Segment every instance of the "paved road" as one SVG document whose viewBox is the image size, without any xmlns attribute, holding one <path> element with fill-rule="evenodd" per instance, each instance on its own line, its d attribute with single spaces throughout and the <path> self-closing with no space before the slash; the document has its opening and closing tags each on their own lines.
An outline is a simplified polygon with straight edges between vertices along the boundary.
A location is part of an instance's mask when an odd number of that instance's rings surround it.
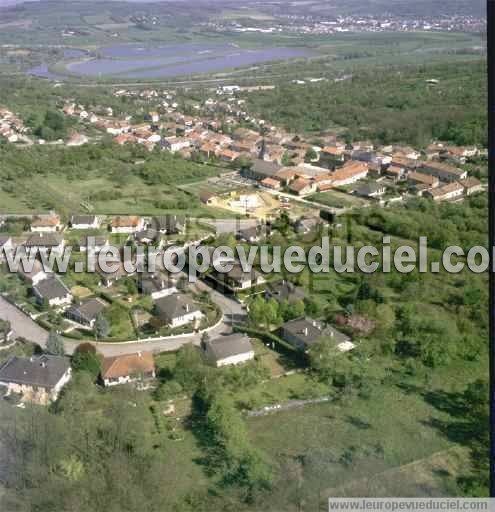
<svg viewBox="0 0 495 512">
<path fill-rule="evenodd" d="M 143 350 L 150 351 L 157 353 L 176 350 L 185 344 L 192 343 L 199 346 L 201 339 L 201 334 L 194 334 L 183 337 L 165 338 L 150 341 L 145 340 L 122 343 L 97 343 L 97 348 L 99 352 L 105 356 L 114 356 L 138 352 Z M 231 332 L 230 326 L 223 322 L 209 332 L 210 338 L 215 338 L 222 334 Z M 74 342 L 73 339 L 65 342 L 67 352 L 71 353 L 79 342 Z"/>
<path fill-rule="evenodd" d="M 47 331 L 41 327 L 28 316 L 11 304 L 4 298 L 0 296 L 0 318 L 9 321 L 14 332 L 14 337 L 21 337 L 44 346 L 48 335 Z"/>
<path fill-rule="evenodd" d="M 142 340 L 131 341 L 124 343 L 107 343 L 103 342 L 97 343 L 98 350 L 105 356 L 112 356 L 132 353 L 142 350 L 148 350 L 156 353 L 161 352 L 177 350 L 183 345 L 189 343 L 199 345 L 201 338 L 201 334 L 192 334 L 188 336 L 156 339 L 152 341 Z M 22 337 L 44 347 L 49 333 L 37 324 L 27 315 L 0 296 L 0 319 L 9 320 L 16 337 Z M 231 332 L 233 322 L 238 322 L 244 318 L 246 313 L 240 304 L 232 299 L 221 294 L 202 281 L 198 281 L 190 286 L 197 291 L 207 291 L 215 303 L 220 306 L 224 314 L 223 322 L 209 331 L 210 338 L 214 338 L 222 334 Z M 64 338 L 66 352 L 71 355 L 80 341 Z"/>
</svg>

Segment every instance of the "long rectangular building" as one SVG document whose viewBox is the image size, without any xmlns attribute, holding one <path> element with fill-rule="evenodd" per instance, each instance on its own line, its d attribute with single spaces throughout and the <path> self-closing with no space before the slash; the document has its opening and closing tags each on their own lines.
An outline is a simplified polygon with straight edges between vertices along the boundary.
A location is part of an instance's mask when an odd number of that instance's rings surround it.
<svg viewBox="0 0 495 512">
<path fill-rule="evenodd" d="M 429 161 L 424 163 L 418 170 L 419 172 L 433 176 L 437 177 L 441 181 L 448 182 L 452 182 L 467 178 L 467 172 L 452 166 L 442 163 L 433 161 Z"/>
</svg>

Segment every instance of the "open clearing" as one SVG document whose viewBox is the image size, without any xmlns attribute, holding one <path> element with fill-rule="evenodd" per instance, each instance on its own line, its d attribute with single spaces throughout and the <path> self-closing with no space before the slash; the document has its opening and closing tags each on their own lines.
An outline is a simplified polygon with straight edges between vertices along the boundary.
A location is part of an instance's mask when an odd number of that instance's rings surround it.
<svg viewBox="0 0 495 512">
<path fill-rule="evenodd" d="M 394 368 L 387 368 L 386 361 L 376 362 L 385 371 L 384 384 L 367 386 L 364 396 L 355 395 L 336 401 L 278 412 L 247 420 L 253 442 L 265 452 L 276 469 L 279 490 L 272 496 L 273 509 L 295 511 L 297 501 L 302 500 L 306 505 L 303 510 L 317 510 L 317 501 L 323 502 L 327 496 L 437 496 L 452 495 L 456 478 L 469 472 L 469 453 L 463 446 L 448 439 L 438 425 L 449 421 L 450 415 L 439 408 L 431 396 L 438 392 L 460 390 L 470 379 L 470 364 L 459 365 L 455 379 L 453 369 L 437 371 L 429 377 L 417 377 L 408 382 L 394 382 Z M 286 380 L 299 388 L 296 380 L 305 378 L 302 374 L 271 381 L 276 385 Z"/>
<path fill-rule="evenodd" d="M 433 497 L 448 496 L 448 481 L 466 470 L 466 461 L 468 457 L 468 451 L 462 447 L 458 446 L 453 448 L 436 453 L 430 456 L 396 468 L 389 469 L 368 478 L 352 480 L 337 488 L 331 488 L 324 491 L 325 495 L 353 497 L 369 496 L 380 497 L 395 496 L 422 497 L 429 496 Z"/>
</svg>

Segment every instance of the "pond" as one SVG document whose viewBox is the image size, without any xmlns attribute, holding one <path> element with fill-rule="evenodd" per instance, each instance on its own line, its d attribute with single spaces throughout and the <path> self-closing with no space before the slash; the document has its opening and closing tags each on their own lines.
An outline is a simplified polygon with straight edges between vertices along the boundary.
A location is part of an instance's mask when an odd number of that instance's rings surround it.
<svg viewBox="0 0 495 512">
<path fill-rule="evenodd" d="M 160 44 L 152 46 L 147 46 L 131 44 L 110 46 L 100 49 L 96 58 L 68 64 L 67 69 L 73 74 L 84 76 L 114 76 L 124 78 L 154 78 L 190 75 L 200 73 L 214 72 L 271 61 L 305 57 L 309 57 L 313 54 L 307 49 L 276 47 L 260 49 L 251 49 L 241 48 L 231 43 L 207 44 L 191 43 L 179 45 L 168 45 Z"/>
<path fill-rule="evenodd" d="M 63 80 L 66 78 L 64 76 L 53 73 L 49 70 L 47 64 L 40 64 L 29 69 L 25 72 L 29 75 L 45 78 L 52 80 Z M 72 59 L 81 58 L 88 55 L 88 51 L 76 48 L 65 48 L 63 52 L 63 59 Z"/>
</svg>

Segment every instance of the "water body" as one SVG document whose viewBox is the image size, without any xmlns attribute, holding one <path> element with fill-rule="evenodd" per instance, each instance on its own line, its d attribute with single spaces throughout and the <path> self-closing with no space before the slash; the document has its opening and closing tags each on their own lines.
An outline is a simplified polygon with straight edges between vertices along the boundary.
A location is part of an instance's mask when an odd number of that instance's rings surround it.
<svg viewBox="0 0 495 512">
<path fill-rule="evenodd" d="M 48 79 L 60 81 L 65 79 L 66 77 L 52 73 L 48 68 L 48 64 L 41 64 L 30 69 L 25 72 L 30 75 Z M 74 48 L 64 48 L 63 55 L 64 59 L 73 59 L 82 58 L 89 53 L 85 50 Z"/>
<path fill-rule="evenodd" d="M 158 44 L 151 46 L 136 44 L 120 44 L 102 48 L 99 52 L 102 57 L 130 59 L 135 58 L 172 57 L 178 55 L 193 55 L 198 53 L 230 51 L 234 49 L 238 49 L 237 45 L 225 42 L 226 43 L 189 43 L 176 45 Z"/>
<path fill-rule="evenodd" d="M 52 73 L 48 68 L 47 64 L 42 64 L 29 69 L 25 73 L 32 76 L 54 80 L 61 81 L 66 79 L 66 77 Z"/>
<path fill-rule="evenodd" d="M 240 48 L 231 43 L 217 44 L 206 44 L 195 43 L 179 45 L 157 45 L 150 47 L 139 45 L 117 45 L 101 49 L 97 58 L 67 65 L 69 72 L 85 76 L 117 76 L 123 78 L 154 78 L 179 76 L 210 72 L 216 72 L 231 68 L 251 65 L 276 60 L 285 60 L 293 58 L 306 57 L 313 55 L 309 50 L 293 48 L 276 47 L 256 50 Z"/>
</svg>

